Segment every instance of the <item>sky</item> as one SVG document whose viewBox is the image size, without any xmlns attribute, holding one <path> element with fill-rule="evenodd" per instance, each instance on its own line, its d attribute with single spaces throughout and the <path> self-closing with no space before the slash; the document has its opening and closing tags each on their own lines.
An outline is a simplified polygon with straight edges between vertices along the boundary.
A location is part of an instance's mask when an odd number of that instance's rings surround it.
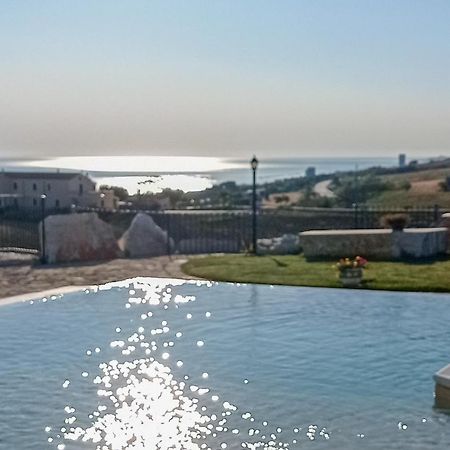
<svg viewBox="0 0 450 450">
<path fill-rule="evenodd" d="M 450 155 L 450 1 L 446 0 L 241 0 L 142 1 L 138 0 L 1 0 L 0 8 L 0 158 L 32 158 L 61 156 L 132 155 L 241 157 L 257 153 L 259 157 L 302 156 L 389 156 L 401 151 L 418 156 Z"/>
</svg>

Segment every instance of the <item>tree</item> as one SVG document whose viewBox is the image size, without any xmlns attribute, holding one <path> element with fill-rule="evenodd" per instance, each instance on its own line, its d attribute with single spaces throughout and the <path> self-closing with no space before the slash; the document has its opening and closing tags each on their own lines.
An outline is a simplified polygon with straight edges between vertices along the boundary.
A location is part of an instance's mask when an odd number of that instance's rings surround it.
<svg viewBox="0 0 450 450">
<path fill-rule="evenodd" d="M 111 190 L 113 191 L 115 196 L 119 198 L 120 201 L 124 201 L 128 199 L 129 195 L 128 190 L 120 186 L 119 186 L 100 185 L 100 190 Z"/>
<path fill-rule="evenodd" d="M 334 190 L 339 203 L 344 206 L 350 207 L 355 203 L 364 203 L 376 195 L 389 188 L 389 184 L 381 180 L 379 177 L 370 174 L 359 177 L 350 177 L 340 180 L 340 184 Z"/>
<path fill-rule="evenodd" d="M 176 189 L 178 190 L 174 190 L 167 188 L 163 189 L 159 196 L 168 198 L 172 209 L 175 209 L 178 203 L 182 200 L 184 196 L 184 192 L 182 190 Z"/>
</svg>

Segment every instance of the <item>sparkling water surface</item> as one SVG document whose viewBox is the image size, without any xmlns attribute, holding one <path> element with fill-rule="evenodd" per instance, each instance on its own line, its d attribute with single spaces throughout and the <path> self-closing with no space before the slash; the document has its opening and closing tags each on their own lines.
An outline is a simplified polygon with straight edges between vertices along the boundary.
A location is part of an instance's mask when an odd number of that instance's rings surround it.
<svg viewBox="0 0 450 450">
<path fill-rule="evenodd" d="M 450 444 L 450 417 L 433 409 L 433 373 L 450 361 L 450 295 L 377 292 L 230 284 L 140 278 L 81 292 L 0 307 L 0 448 L 5 449 L 232 449 L 245 448 L 410 449 L 447 448 Z"/>
</svg>

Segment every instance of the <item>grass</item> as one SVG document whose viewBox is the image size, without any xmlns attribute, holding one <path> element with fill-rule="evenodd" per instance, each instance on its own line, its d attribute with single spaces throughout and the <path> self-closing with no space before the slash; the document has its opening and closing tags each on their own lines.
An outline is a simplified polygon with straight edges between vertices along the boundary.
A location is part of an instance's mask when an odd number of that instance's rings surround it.
<svg viewBox="0 0 450 450">
<path fill-rule="evenodd" d="M 302 286 L 327 287 L 336 288 L 341 286 L 331 262 L 307 262 L 302 255 L 286 256 L 251 256 L 240 254 L 230 255 L 213 255 L 202 257 L 194 257 L 182 266 L 183 271 L 190 275 L 218 281 L 246 282 L 266 284 L 276 284 Z M 429 262 L 412 263 L 398 262 L 370 262 L 364 276 L 365 280 L 361 289 L 372 289 L 401 291 L 450 292 L 450 259 Z"/>
<path fill-rule="evenodd" d="M 450 192 L 445 192 L 440 189 L 439 182 L 444 181 L 446 176 L 450 175 L 450 167 L 443 169 L 433 169 L 388 175 L 381 177 L 386 181 L 393 183 L 397 188 L 382 192 L 371 199 L 369 203 L 380 205 L 393 206 L 391 205 L 407 206 L 411 207 L 416 205 L 421 206 L 432 206 L 436 204 L 444 208 L 450 208 Z M 400 187 L 401 183 L 407 181 L 411 183 L 411 188 L 407 190 Z"/>
<path fill-rule="evenodd" d="M 450 175 L 450 168 L 443 168 L 439 169 L 435 169 L 421 170 L 410 172 L 401 173 L 382 176 L 387 181 L 395 182 L 408 181 L 412 183 L 415 182 L 435 180 L 444 180 L 446 176 Z"/>
<path fill-rule="evenodd" d="M 434 191 L 426 190 L 422 190 L 413 185 L 410 190 L 397 189 L 384 191 L 378 195 L 372 198 L 366 203 L 380 206 L 381 205 L 386 205 L 386 207 L 391 207 L 396 204 L 400 207 L 412 207 L 416 206 L 423 207 L 431 207 L 436 204 L 443 208 L 450 208 L 450 192 L 444 192 L 437 189 Z"/>
</svg>

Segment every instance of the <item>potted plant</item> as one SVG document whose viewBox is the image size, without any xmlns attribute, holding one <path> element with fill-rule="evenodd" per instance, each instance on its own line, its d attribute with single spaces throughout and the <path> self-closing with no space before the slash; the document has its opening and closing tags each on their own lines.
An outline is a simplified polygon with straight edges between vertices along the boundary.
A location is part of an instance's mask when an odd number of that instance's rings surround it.
<svg viewBox="0 0 450 450">
<path fill-rule="evenodd" d="M 367 264 L 367 260 L 359 256 L 353 259 L 347 258 L 341 258 L 335 267 L 338 271 L 340 281 L 344 287 L 357 287 L 361 284 L 363 277 L 363 271 Z"/>
<path fill-rule="evenodd" d="M 394 231 L 402 231 L 406 227 L 409 222 L 409 215 L 401 213 L 397 213 L 395 214 L 388 214 L 382 217 L 381 222 L 382 226 L 386 228 L 390 228 Z"/>
</svg>

